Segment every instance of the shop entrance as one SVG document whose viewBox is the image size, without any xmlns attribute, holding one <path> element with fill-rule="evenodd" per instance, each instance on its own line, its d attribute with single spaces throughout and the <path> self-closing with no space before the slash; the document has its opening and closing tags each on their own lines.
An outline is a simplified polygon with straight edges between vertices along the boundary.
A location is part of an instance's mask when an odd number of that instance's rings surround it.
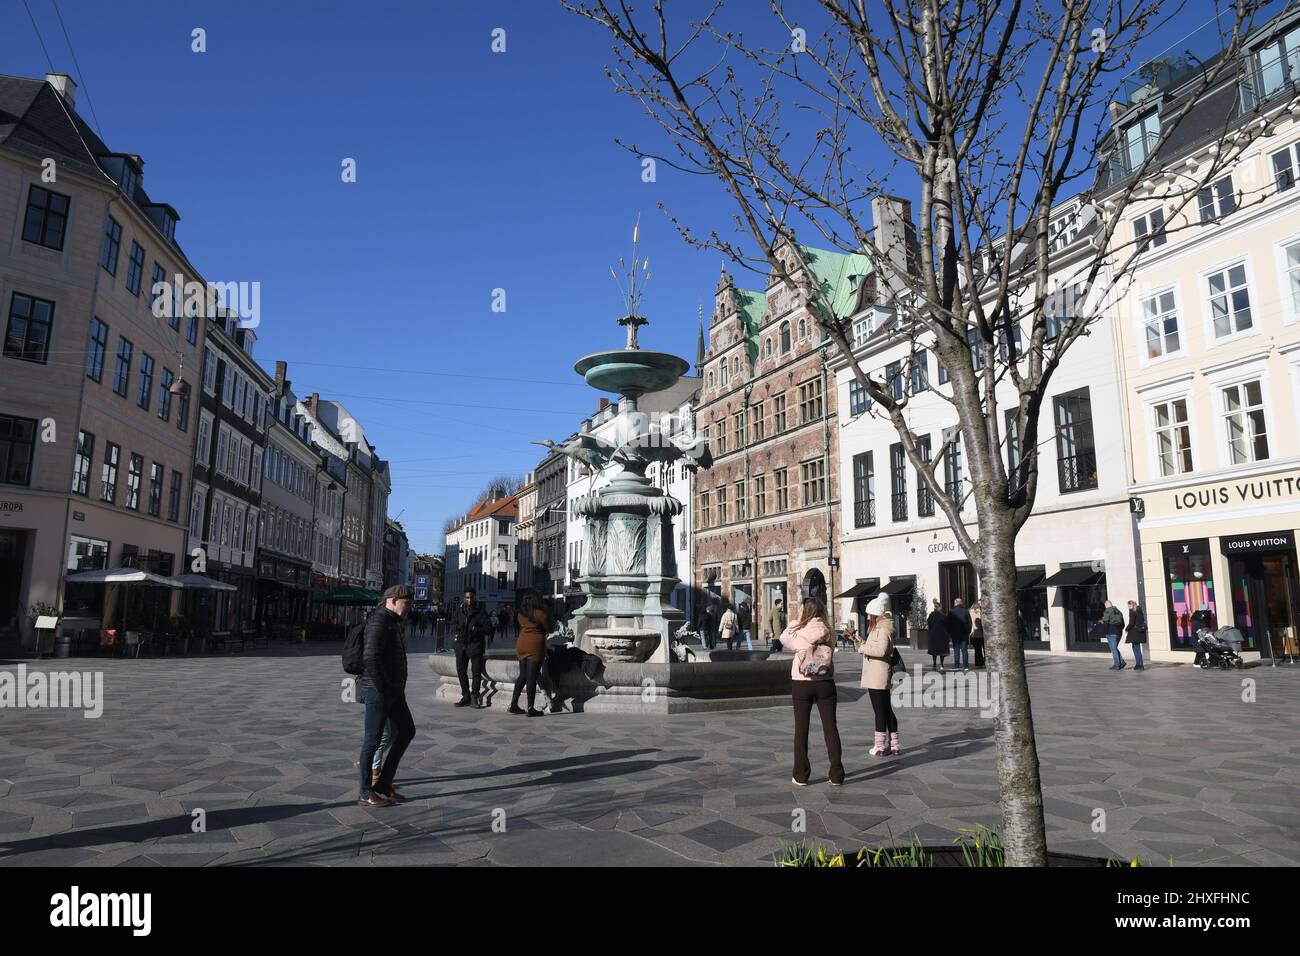
<svg viewBox="0 0 1300 956">
<path fill-rule="evenodd" d="M 1057 602 L 1064 610 L 1067 649 L 1073 651 L 1106 651 L 1108 646 L 1103 636 L 1095 632 L 1104 612 L 1104 605 L 1107 595 L 1105 571 L 1090 563 L 1062 564 L 1060 570 L 1043 581 L 1043 585 L 1057 588 Z"/>
<path fill-rule="evenodd" d="M 1245 637 L 1244 649 L 1258 651 L 1264 658 L 1295 659 L 1297 655 L 1297 624 L 1296 601 L 1300 588 L 1297 584 L 1296 554 L 1293 536 L 1288 532 L 1220 538 L 1221 551 L 1229 558 L 1231 593 L 1235 625 Z"/>
<path fill-rule="evenodd" d="M 956 598 L 961 598 L 967 609 L 978 597 L 978 589 L 977 576 L 970 562 L 955 562 L 939 564 L 940 590 L 941 605 L 946 609 L 951 609 Z"/>
<path fill-rule="evenodd" d="M 0 636 L 11 634 L 17 637 L 20 617 L 20 590 L 23 579 L 27 532 L 9 529 L 0 530 Z"/>
</svg>

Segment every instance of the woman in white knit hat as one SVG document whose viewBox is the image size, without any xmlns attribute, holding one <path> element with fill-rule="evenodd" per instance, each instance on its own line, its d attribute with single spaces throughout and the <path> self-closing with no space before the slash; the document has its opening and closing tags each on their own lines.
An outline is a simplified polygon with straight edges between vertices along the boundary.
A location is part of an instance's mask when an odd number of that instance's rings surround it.
<svg viewBox="0 0 1300 956">
<path fill-rule="evenodd" d="M 893 710 L 890 696 L 891 662 L 894 651 L 894 623 L 888 595 L 881 593 L 867 604 L 865 610 L 868 621 L 866 639 L 855 639 L 859 653 L 865 657 L 861 685 L 867 689 L 875 715 L 874 745 L 869 753 L 878 757 L 901 754 L 897 720 Z"/>
</svg>

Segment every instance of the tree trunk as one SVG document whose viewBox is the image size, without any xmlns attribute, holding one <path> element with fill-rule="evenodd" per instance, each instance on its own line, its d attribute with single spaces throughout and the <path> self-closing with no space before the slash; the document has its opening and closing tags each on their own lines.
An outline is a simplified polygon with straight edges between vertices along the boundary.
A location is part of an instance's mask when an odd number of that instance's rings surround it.
<svg viewBox="0 0 1300 956">
<path fill-rule="evenodd" d="M 1002 809 L 1002 836 L 1008 866 L 1046 866 L 1046 842 L 1039 768 L 1023 646 L 1019 624 L 1016 586 L 1015 531 L 1012 511 L 996 504 L 980 510 L 979 576 L 981 591 L 981 608 L 988 669 L 998 680 L 998 703 L 995 735 L 998 777 Z"/>
</svg>

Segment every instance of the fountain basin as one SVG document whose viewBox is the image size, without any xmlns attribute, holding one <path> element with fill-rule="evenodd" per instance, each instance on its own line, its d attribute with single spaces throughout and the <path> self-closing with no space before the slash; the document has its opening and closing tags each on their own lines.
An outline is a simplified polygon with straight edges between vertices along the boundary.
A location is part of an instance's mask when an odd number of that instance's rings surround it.
<svg viewBox="0 0 1300 956">
<path fill-rule="evenodd" d="M 585 356 L 576 362 L 574 368 L 594 388 L 627 396 L 634 399 L 646 393 L 661 391 L 675 384 L 689 369 L 689 363 L 673 354 L 635 349 L 622 349 L 600 352 Z"/>
</svg>

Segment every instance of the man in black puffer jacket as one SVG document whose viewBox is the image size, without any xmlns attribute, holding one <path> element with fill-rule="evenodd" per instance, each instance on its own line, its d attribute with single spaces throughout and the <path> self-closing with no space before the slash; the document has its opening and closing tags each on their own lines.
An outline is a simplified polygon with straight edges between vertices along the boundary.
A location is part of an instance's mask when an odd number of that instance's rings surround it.
<svg viewBox="0 0 1300 956">
<path fill-rule="evenodd" d="M 366 704 L 364 738 L 360 758 L 361 789 L 359 803 L 368 806 L 388 806 L 405 799 L 393 789 L 394 777 L 405 751 L 415 735 L 415 727 L 405 694 L 408 673 L 406 649 L 402 623 L 410 612 L 413 595 L 411 587 L 399 585 L 385 590 L 383 604 L 373 609 L 367 617 L 364 634 L 364 673 L 359 682 Z M 372 764 L 384 730 L 391 721 L 392 741 L 377 781 L 372 784 Z"/>
<path fill-rule="evenodd" d="M 493 623 L 485 608 L 477 603 L 475 589 L 469 588 L 464 593 L 463 603 L 454 611 L 452 625 L 458 676 L 463 697 L 454 705 L 460 707 L 469 706 L 482 707 L 481 688 L 485 663 L 486 647 L 494 632 Z M 471 667 L 473 676 L 472 695 L 469 677 Z"/>
</svg>

